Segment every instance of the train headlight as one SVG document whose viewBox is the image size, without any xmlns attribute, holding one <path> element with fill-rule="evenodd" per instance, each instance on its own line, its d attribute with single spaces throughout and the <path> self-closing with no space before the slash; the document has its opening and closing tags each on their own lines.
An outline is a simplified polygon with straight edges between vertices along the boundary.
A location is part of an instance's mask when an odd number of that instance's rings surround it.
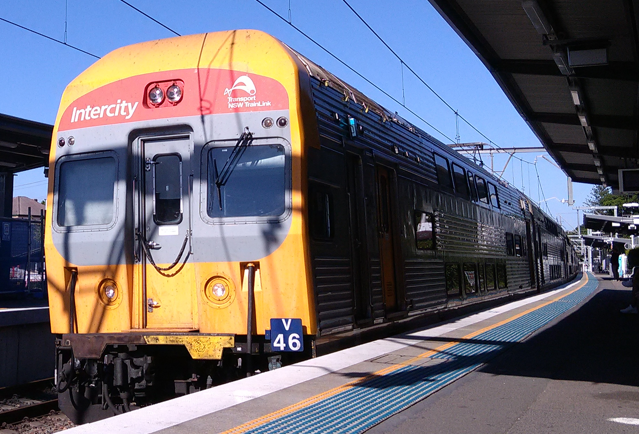
<svg viewBox="0 0 639 434">
<path fill-rule="evenodd" d="M 160 105 L 164 100 L 164 92 L 160 87 L 156 85 L 156 86 L 152 88 L 149 92 L 148 97 L 151 104 L 156 105 Z"/>
<path fill-rule="evenodd" d="M 168 88 L 166 93 L 167 97 L 167 98 L 171 103 L 176 104 L 182 99 L 182 90 L 177 84 L 173 84 Z"/>
<path fill-rule="evenodd" d="M 203 290 L 204 299 L 213 307 L 218 308 L 223 308 L 228 306 L 235 300 L 235 290 L 234 285 L 231 279 L 224 276 L 217 275 L 211 278 L 205 283 Z"/>
<path fill-rule="evenodd" d="M 104 287 L 104 293 L 107 299 L 111 300 L 115 299 L 117 295 L 117 291 L 115 285 L 110 284 Z"/>
<path fill-rule="evenodd" d="M 108 308 L 113 308 L 118 306 L 121 300 L 121 292 L 118 287 L 118 286 L 114 280 L 108 278 L 103 280 L 102 280 L 98 286 L 98 296 L 101 302 Z"/>
<path fill-rule="evenodd" d="M 212 290 L 213 295 L 214 295 L 219 298 L 222 298 L 227 294 L 228 290 L 226 286 L 222 283 L 218 282 L 213 285 L 211 290 Z"/>
</svg>

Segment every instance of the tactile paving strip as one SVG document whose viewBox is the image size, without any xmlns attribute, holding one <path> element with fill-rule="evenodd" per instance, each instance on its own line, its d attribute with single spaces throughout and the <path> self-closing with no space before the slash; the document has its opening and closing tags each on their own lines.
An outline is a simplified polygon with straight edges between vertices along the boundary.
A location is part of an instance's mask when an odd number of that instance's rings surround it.
<svg viewBox="0 0 639 434">
<path fill-rule="evenodd" d="M 497 324 L 490 329 L 466 336 L 462 342 L 453 342 L 395 365 L 364 378 L 230 430 L 226 433 L 360 433 L 413 404 L 477 368 L 501 352 L 506 347 L 522 340 L 579 304 L 595 291 L 598 285 L 597 279 L 589 273 L 588 280 L 584 285 L 562 297 L 551 301 L 504 322 Z M 419 359 L 443 359 L 442 363 L 420 365 Z"/>
</svg>

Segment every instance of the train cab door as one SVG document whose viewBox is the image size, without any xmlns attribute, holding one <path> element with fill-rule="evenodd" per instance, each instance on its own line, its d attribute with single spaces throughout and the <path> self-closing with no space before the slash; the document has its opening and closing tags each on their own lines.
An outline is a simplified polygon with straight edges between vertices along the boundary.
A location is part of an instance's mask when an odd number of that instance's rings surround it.
<svg viewBox="0 0 639 434">
<path fill-rule="evenodd" d="M 189 135 L 167 138 L 139 139 L 139 160 L 138 171 L 140 183 L 137 194 L 137 207 L 139 214 L 135 230 L 136 255 L 141 265 L 137 287 L 140 288 L 144 314 L 144 327 L 151 329 L 161 329 L 168 328 L 188 330 L 196 329 L 194 314 L 196 303 L 192 268 L 189 260 L 191 247 L 190 236 L 192 179 L 191 175 L 190 160 L 192 145 Z"/>
<path fill-rule="evenodd" d="M 378 230 L 378 240 L 380 260 L 381 278 L 383 299 L 387 313 L 397 309 L 397 285 L 395 273 L 395 263 L 393 229 L 393 220 L 391 190 L 391 170 L 383 166 L 378 165 L 376 168 L 377 198 Z"/>
</svg>

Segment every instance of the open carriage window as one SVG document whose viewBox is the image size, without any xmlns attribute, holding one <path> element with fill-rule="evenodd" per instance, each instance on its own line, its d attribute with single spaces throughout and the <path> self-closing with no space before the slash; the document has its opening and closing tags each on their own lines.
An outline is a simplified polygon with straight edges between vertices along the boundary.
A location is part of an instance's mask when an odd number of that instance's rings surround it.
<svg viewBox="0 0 639 434">
<path fill-rule="evenodd" d="M 488 183 L 488 187 L 490 202 L 493 208 L 498 208 L 500 207 L 499 198 L 497 192 L 496 186 L 492 183 Z"/>
</svg>

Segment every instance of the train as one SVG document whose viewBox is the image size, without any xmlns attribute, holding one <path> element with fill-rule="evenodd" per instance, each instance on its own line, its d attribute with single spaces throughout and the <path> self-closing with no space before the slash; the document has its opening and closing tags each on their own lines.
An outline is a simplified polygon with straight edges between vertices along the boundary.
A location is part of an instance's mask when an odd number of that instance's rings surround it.
<svg viewBox="0 0 639 434">
<path fill-rule="evenodd" d="M 56 338 L 56 383 L 60 407 L 76 424 L 97 420 L 173 396 L 194 392 L 234 378 L 265 371 L 315 354 L 318 339 L 369 329 L 553 287 L 574 278 L 579 268 L 578 258 L 563 229 L 524 194 L 268 34 L 254 30 L 233 30 L 163 39 L 124 47 L 107 54 L 72 81 L 63 93 L 54 128 L 49 160 L 45 247 L 51 330 Z"/>
</svg>

